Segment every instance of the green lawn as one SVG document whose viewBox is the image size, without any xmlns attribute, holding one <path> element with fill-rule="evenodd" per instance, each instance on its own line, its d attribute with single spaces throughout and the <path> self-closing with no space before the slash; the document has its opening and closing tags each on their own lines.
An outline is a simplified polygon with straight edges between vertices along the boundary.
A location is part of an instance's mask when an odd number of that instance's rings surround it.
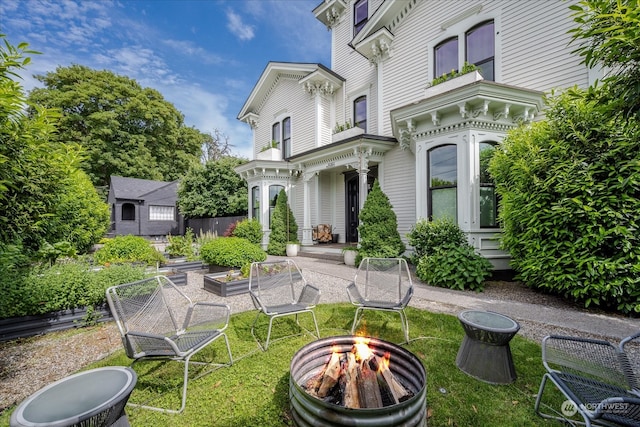
<svg viewBox="0 0 640 427">
<path fill-rule="evenodd" d="M 182 414 L 172 415 L 129 407 L 127 413 L 132 427 L 191 426 L 276 426 L 291 425 L 288 404 L 289 365 L 292 357 L 300 347 L 312 341 L 313 336 L 301 334 L 292 317 L 276 319 L 268 352 L 259 351 L 250 331 L 256 311 L 234 314 L 227 332 L 235 361 L 234 366 L 221 368 L 198 378 L 199 366 L 191 369 L 186 410 Z M 490 385 L 469 377 L 455 366 L 455 358 L 464 333 L 456 317 L 409 308 L 407 312 L 409 320 L 411 342 L 405 346 L 421 360 L 427 370 L 427 403 L 430 415 L 429 426 L 522 426 L 553 425 L 537 416 L 533 410 L 535 398 L 544 369 L 541 362 L 541 352 L 539 344 L 517 336 L 510 342 L 518 378 L 512 385 Z M 175 363 L 142 362 L 137 364 L 138 383 L 129 401 L 178 408 L 180 404 L 182 365 Z M 355 309 L 347 304 L 318 305 L 316 312 L 322 337 L 348 334 Z M 391 313 L 380 313 L 368 311 L 365 315 L 366 334 L 399 343 L 403 339 L 398 316 Z M 208 349 L 201 352 L 203 358 L 224 362 L 227 358 L 223 340 L 218 340 Z M 88 367 L 92 368 L 108 365 L 129 365 L 130 361 L 121 350 L 111 356 Z M 266 336 L 267 320 L 264 316 L 258 326 L 259 335 Z M 310 316 L 304 314 L 300 319 L 302 325 L 312 330 Z M 0 419 L 8 421 L 8 410 Z M 559 407 L 558 397 L 550 396 Z"/>
</svg>

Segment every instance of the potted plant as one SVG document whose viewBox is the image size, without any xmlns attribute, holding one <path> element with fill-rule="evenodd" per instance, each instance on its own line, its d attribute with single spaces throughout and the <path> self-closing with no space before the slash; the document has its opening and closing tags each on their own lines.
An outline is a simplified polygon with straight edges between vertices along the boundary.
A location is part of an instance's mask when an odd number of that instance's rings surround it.
<svg viewBox="0 0 640 427">
<path fill-rule="evenodd" d="M 347 246 L 342 249 L 342 251 L 345 265 L 354 266 L 355 266 L 356 262 L 356 258 L 358 254 L 358 250 L 357 246 Z"/>
<path fill-rule="evenodd" d="M 290 241 L 286 243 L 286 255 L 289 257 L 294 257 L 298 255 L 299 247 L 299 242 L 295 241 Z"/>
</svg>

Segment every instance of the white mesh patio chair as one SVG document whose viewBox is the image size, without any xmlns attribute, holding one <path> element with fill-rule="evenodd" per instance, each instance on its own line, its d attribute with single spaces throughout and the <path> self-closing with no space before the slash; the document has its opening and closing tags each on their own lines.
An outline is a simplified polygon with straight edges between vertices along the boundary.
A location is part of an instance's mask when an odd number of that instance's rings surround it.
<svg viewBox="0 0 640 427">
<path fill-rule="evenodd" d="M 251 264 L 249 291 L 253 303 L 258 312 L 251 328 L 251 332 L 258 344 L 265 352 L 268 348 L 274 319 L 284 316 L 295 315 L 296 322 L 299 326 L 298 315 L 304 313 L 310 313 L 315 327 L 316 339 L 320 336 L 314 309 L 320 298 L 320 290 L 316 287 L 307 283 L 300 270 L 293 260 L 287 259 L 278 261 L 256 262 Z M 255 334 L 256 323 L 262 313 L 269 317 L 269 322 L 266 340 L 263 346 Z"/>
<path fill-rule="evenodd" d="M 181 407 L 177 410 L 128 403 L 130 405 L 170 413 L 181 413 L 184 409 L 186 404 L 189 364 L 207 364 L 215 366 L 224 366 L 219 364 L 191 361 L 193 356 L 220 337 L 224 338 L 229 359 L 228 365 L 233 363 L 232 356 L 227 337 L 224 331 L 228 325 L 230 314 L 229 305 L 205 302 L 194 303 L 165 276 L 157 276 L 139 281 L 110 287 L 106 292 L 108 303 L 119 330 L 126 354 L 133 361 L 131 367 L 139 361 L 163 359 L 184 362 L 184 372 Z"/>
<path fill-rule="evenodd" d="M 402 330 L 407 343 L 409 339 L 409 327 L 405 310 L 413 295 L 413 285 L 409 269 L 406 260 L 399 258 L 364 258 L 357 269 L 354 279 L 347 287 L 347 291 L 350 302 L 357 307 L 352 325 L 351 334 L 355 333 L 356 327 L 362 318 L 365 310 L 376 310 L 396 312 L 400 317 Z"/>
<path fill-rule="evenodd" d="M 542 360 L 547 372 L 543 376 L 534 408 L 536 413 L 543 418 L 556 419 L 571 425 L 626 426 L 640 426 L 640 394 L 637 388 L 638 382 L 632 369 L 632 355 L 625 353 L 624 348 L 631 341 L 638 338 L 639 334 L 623 340 L 618 347 L 606 341 L 584 338 L 553 335 L 545 337 L 542 342 Z M 543 404 L 543 394 L 548 380 L 562 393 L 566 399 L 560 408 L 555 408 L 551 405 Z M 582 420 L 572 418 L 576 413 Z M 637 354 L 633 363 L 637 363 Z"/>
</svg>

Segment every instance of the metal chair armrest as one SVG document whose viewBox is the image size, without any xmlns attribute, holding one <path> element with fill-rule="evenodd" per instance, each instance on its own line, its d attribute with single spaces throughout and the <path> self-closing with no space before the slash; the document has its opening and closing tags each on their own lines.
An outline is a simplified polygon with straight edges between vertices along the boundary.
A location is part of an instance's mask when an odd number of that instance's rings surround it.
<svg viewBox="0 0 640 427">
<path fill-rule="evenodd" d="M 318 287 L 310 284 L 306 284 L 303 288 L 298 299 L 297 303 L 303 305 L 307 306 L 307 308 L 311 308 L 315 306 L 318 302 L 320 298 L 321 293 Z"/>
<path fill-rule="evenodd" d="M 353 305 L 359 306 L 363 305 L 364 299 L 360 293 L 355 283 L 351 282 L 347 287 L 347 291 L 348 297 L 350 301 Z"/>
</svg>

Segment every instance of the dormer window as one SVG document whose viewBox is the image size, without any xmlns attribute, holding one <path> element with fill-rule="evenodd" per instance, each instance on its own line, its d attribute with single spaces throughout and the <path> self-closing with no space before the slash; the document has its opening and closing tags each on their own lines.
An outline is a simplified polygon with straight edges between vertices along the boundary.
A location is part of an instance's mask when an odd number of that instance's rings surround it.
<svg viewBox="0 0 640 427">
<path fill-rule="evenodd" d="M 354 6 L 354 35 L 357 35 L 367 22 L 368 20 L 368 0 L 357 0 Z"/>
</svg>

